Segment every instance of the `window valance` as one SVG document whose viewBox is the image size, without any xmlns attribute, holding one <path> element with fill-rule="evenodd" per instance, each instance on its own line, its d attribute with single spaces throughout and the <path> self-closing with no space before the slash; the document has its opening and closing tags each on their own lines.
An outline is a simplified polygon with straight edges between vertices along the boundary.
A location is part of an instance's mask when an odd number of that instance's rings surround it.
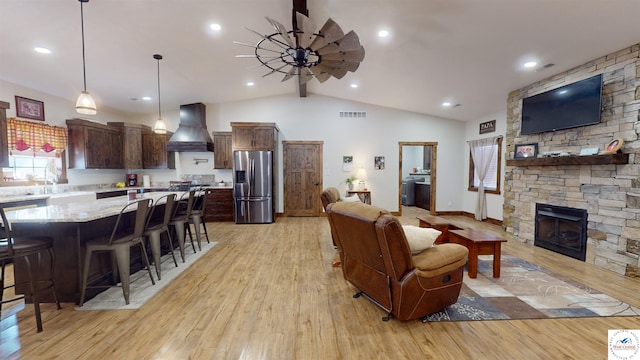
<svg viewBox="0 0 640 360">
<path fill-rule="evenodd" d="M 35 152 L 41 150 L 48 152 L 54 151 L 59 152 L 64 151 L 67 146 L 68 140 L 68 133 L 67 128 L 48 125 L 47 124 L 18 120 L 10 117 L 7 121 L 8 144 L 10 150 L 16 150 L 23 151 L 30 148 Z"/>
</svg>

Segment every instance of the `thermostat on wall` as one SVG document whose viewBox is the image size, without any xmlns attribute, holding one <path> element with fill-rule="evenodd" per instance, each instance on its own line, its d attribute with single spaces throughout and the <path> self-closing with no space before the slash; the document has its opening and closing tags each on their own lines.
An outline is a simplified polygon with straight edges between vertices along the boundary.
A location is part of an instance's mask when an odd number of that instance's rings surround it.
<svg viewBox="0 0 640 360">
<path fill-rule="evenodd" d="M 595 148 L 584 148 L 580 151 L 579 155 L 583 156 L 586 155 L 597 155 L 599 151 L 599 148 L 597 147 L 593 147 Z"/>
</svg>

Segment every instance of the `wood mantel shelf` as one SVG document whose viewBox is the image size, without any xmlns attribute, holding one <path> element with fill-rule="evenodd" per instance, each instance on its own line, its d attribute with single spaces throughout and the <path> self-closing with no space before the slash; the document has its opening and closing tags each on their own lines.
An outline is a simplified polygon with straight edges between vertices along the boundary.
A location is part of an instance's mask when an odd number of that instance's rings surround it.
<svg viewBox="0 0 640 360">
<path fill-rule="evenodd" d="M 618 164 L 628 164 L 629 160 L 629 153 L 618 153 L 616 154 L 588 155 L 584 156 L 564 156 L 554 157 L 534 158 L 512 159 L 506 161 L 507 166 L 547 166 L 570 165 L 595 165 Z"/>
</svg>

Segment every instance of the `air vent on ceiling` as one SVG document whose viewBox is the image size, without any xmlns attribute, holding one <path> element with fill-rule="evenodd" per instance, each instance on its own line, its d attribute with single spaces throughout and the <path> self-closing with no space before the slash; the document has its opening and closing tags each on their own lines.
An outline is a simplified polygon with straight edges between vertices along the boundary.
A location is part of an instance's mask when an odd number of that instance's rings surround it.
<svg viewBox="0 0 640 360">
<path fill-rule="evenodd" d="M 547 63 L 549 64 L 544 65 L 536 70 L 534 71 L 539 72 L 545 70 L 555 65 L 556 64 L 551 63 Z"/>
<path fill-rule="evenodd" d="M 366 114 L 367 115 L 365 111 L 343 111 L 339 112 L 339 117 L 342 118 L 366 118 Z"/>
</svg>

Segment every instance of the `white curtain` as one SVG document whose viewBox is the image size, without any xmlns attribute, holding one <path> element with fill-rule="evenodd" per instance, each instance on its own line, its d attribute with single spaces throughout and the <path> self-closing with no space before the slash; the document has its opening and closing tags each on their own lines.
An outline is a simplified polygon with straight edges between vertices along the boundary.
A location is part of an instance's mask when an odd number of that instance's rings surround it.
<svg viewBox="0 0 640 360">
<path fill-rule="evenodd" d="M 484 180 L 490 167 L 492 158 L 495 154 L 497 147 L 495 145 L 500 137 L 490 137 L 492 138 L 487 138 L 469 141 L 470 148 L 475 171 L 479 179 L 477 202 L 475 212 L 475 219 L 480 221 L 487 218 L 487 209 L 485 192 L 484 187 Z"/>
</svg>

